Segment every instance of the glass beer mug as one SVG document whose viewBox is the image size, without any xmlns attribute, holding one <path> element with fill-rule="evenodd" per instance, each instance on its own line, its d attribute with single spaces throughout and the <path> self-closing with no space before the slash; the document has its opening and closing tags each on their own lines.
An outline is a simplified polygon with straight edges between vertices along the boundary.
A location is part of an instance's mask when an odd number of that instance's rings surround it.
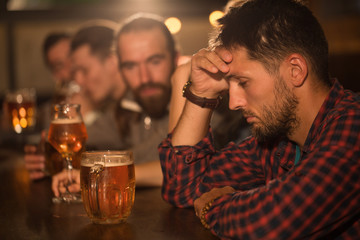
<svg viewBox="0 0 360 240">
<path fill-rule="evenodd" d="M 86 211 L 89 217 L 93 223 L 104 224 L 114 224 L 124 222 L 130 214 L 134 203 L 135 193 L 135 176 L 133 155 L 131 151 L 89 151 L 82 154 L 80 177 L 81 191 L 83 203 Z"/>
</svg>

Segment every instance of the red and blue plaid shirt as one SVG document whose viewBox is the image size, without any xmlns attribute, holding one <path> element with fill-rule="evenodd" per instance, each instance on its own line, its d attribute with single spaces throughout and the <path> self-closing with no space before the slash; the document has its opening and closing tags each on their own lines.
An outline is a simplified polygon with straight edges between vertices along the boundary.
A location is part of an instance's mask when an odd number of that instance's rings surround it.
<svg viewBox="0 0 360 240">
<path fill-rule="evenodd" d="M 296 144 L 286 139 L 266 145 L 259 145 L 252 136 L 238 145 L 230 143 L 220 151 L 214 151 L 211 132 L 195 146 L 171 146 L 171 134 L 158 146 L 164 179 L 162 193 L 165 200 L 178 207 L 192 207 L 194 200 L 215 187 L 231 186 L 236 189 L 235 193 L 222 196 L 216 199 L 206 215 L 206 219 L 213 233 L 223 239 L 296 239 L 300 238 L 351 239 L 360 239 L 360 96 L 344 89 L 336 80 L 327 98 L 323 104 L 309 132 L 301 154 L 300 162 L 295 166 Z"/>
</svg>

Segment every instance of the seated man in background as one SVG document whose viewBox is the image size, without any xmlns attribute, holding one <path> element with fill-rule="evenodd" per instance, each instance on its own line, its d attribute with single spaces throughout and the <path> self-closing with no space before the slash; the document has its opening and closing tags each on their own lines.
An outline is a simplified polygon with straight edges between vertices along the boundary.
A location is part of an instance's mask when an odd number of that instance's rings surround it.
<svg viewBox="0 0 360 240">
<path fill-rule="evenodd" d="M 71 81 L 71 62 L 69 56 L 70 47 L 71 39 L 71 35 L 66 32 L 52 32 L 47 35 L 43 43 L 43 57 L 45 64 L 50 71 L 54 81 L 55 81 L 55 91 L 53 99 L 53 102 L 57 103 L 63 101 L 67 94 L 66 92 L 67 86 Z"/>
<path fill-rule="evenodd" d="M 87 149 L 117 149 L 121 148 L 119 137 L 115 129 L 116 123 L 114 117 L 113 108 L 117 102 L 126 93 L 126 87 L 117 68 L 118 64 L 116 56 L 112 50 L 112 45 L 117 24 L 111 21 L 97 20 L 83 25 L 75 34 L 69 44 L 68 48 L 62 48 L 63 52 L 58 56 L 68 57 L 71 62 L 71 69 L 67 69 L 73 80 L 80 86 L 79 90 L 65 100 L 69 102 L 81 104 L 81 110 L 88 134 Z M 29 170 L 31 178 L 36 179 L 44 177 L 45 158 L 43 153 L 33 146 L 26 146 L 25 151 L 26 152 L 25 159 L 26 165 Z M 69 55 L 63 53 L 67 51 Z"/>
<path fill-rule="evenodd" d="M 201 50 L 192 57 L 190 81 L 184 86 L 185 106 L 173 131 L 159 146 L 160 158 L 164 176 L 162 193 L 165 200 L 178 207 L 193 207 L 202 224 L 222 239 L 296 239 L 300 238 L 323 239 L 356 239 L 360 234 L 359 184 L 360 178 L 360 96 L 343 88 L 337 80 L 329 78 L 328 65 L 328 45 L 321 26 L 309 10 L 297 0 L 251 0 L 230 10 L 220 21 L 221 27 L 208 48 Z M 209 125 L 214 106 L 223 91 L 229 91 L 229 108 L 242 111 L 251 128 L 253 136 L 238 144 L 231 143 L 219 151 L 215 150 Z"/>
<path fill-rule="evenodd" d="M 122 100 L 127 92 L 127 88 L 118 69 L 118 59 L 113 49 L 113 41 L 115 33 L 118 27 L 117 23 L 107 20 L 96 20 L 87 22 L 81 26 L 74 36 L 71 43 L 70 54 L 72 62 L 72 75 L 74 80 L 81 88 L 85 95 L 89 97 L 96 109 L 90 113 L 89 117 L 92 121 L 91 126 L 87 125 L 88 136 L 87 149 L 96 149 L 100 150 L 113 149 L 122 149 L 121 140 L 116 130 L 116 123 L 114 113 L 114 108 L 118 101 Z"/>
</svg>

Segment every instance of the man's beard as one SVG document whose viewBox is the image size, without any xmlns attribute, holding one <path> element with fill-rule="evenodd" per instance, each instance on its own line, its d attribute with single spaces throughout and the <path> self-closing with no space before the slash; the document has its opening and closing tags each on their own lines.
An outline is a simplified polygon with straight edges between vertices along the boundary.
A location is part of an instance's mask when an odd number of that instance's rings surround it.
<svg viewBox="0 0 360 240">
<path fill-rule="evenodd" d="M 159 118 L 163 116 L 167 113 L 167 108 L 170 100 L 171 94 L 171 88 L 163 84 L 157 83 L 146 83 L 137 88 L 134 93 L 135 97 L 135 100 L 138 102 L 145 112 L 147 114 L 151 117 L 155 118 Z M 162 93 L 155 96 L 147 97 L 141 97 L 140 94 L 141 90 L 146 88 L 150 88 L 151 87 L 160 89 Z"/>
<path fill-rule="evenodd" d="M 284 80 L 280 78 L 281 79 L 276 79 L 274 90 L 275 100 L 272 105 L 264 105 L 262 109 L 262 113 L 261 118 L 259 123 L 252 124 L 251 129 L 253 136 L 261 143 L 269 142 L 288 136 L 290 136 L 299 124 L 299 121 L 296 114 L 296 110 L 298 105 L 298 99 L 290 90 L 285 84 Z M 244 115 L 256 116 L 250 112 L 244 111 Z"/>
</svg>

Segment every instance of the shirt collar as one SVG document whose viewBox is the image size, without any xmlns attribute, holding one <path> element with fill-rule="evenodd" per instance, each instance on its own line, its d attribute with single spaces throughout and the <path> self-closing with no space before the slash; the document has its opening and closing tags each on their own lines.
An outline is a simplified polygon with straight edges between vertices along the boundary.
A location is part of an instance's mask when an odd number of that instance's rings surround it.
<svg viewBox="0 0 360 240">
<path fill-rule="evenodd" d="M 311 150 L 311 144 L 316 137 L 318 133 L 318 131 L 322 129 L 322 126 L 325 122 L 325 120 L 329 113 L 331 109 L 333 109 L 337 102 L 341 99 L 344 94 L 344 90 L 343 86 L 339 83 L 337 79 L 332 79 L 332 86 L 330 90 L 328 95 L 322 105 L 312 125 L 309 132 L 303 148 L 302 150 L 303 152 L 307 152 Z"/>
</svg>

